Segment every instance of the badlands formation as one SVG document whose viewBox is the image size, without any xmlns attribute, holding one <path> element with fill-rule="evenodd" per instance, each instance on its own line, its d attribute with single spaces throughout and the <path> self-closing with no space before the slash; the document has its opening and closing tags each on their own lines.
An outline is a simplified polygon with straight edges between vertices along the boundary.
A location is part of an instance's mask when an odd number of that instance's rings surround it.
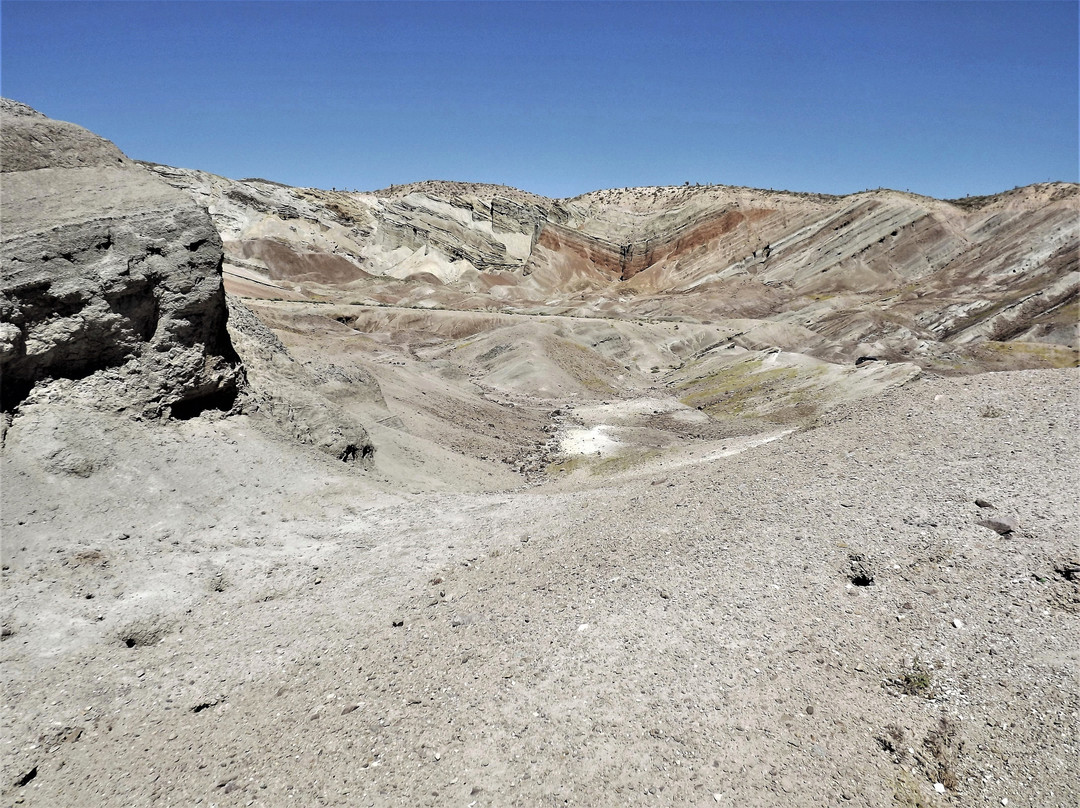
<svg viewBox="0 0 1080 808">
<path fill-rule="evenodd" d="M 619 189 L 558 201 L 499 186 L 426 181 L 367 193 L 303 189 L 133 161 L 93 134 L 4 100 L 0 366 L 3 370 L 3 783 L 4 804 L 52 806 L 207 805 L 387 805 L 1076 806 L 1080 800 L 1080 537 L 1077 375 L 1078 187 L 1056 182 L 948 202 L 884 189 L 839 197 L 714 186 Z"/>
</svg>

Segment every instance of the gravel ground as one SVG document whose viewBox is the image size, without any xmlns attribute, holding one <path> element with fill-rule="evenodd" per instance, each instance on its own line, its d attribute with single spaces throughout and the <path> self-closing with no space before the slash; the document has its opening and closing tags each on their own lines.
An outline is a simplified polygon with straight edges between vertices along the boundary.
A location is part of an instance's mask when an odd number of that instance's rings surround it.
<svg viewBox="0 0 1080 808">
<path fill-rule="evenodd" d="M 3 462 L 3 794 L 5 803 L 47 806 L 210 805 L 403 805 L 1076 806 L 1080 801 L 1080 529 L 1076 370 L 925 379 L 825 416 L 817 426 L 733 453 L 671 450 L 632 474 L 579 472 L 554 484 L 500 491 L 409 493 L 391 476 L 352 472 L 319 453 L 268 436 L 243 417 L 148 425 L 43 404 L 27 409 L 8 430 Z"/>
</svg>

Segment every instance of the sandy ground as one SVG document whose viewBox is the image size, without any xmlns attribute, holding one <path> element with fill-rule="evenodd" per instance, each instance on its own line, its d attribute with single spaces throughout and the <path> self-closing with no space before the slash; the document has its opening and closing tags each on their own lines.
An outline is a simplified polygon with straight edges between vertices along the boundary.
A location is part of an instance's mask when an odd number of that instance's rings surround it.
<svg viewBox="0 0 1080 808">
<path fill-rule="evenodd" d="M 580 469 L 549 485 L 485 491 L 406 493 L 386 457 L 381 471 L 356 472 L 317 452 L 267 436 L 244 417 L 151 425 L 43 407 L 23 413 L 8 433 L 3 472 L 3 750 L 5 803 L 48 806 L 167 805 L 988 805 L 1075 806 L 1080 798 L 1080 600 L 1076 370 L 923 380 L 827 416 L 815 429 L 741 443 L 736 454 L 719 441 L 651 458 L 646 467 Z M 1015 517 L 1022 527 L 1006 537 L 977 523 L 990 515 Z"/>
</svg>

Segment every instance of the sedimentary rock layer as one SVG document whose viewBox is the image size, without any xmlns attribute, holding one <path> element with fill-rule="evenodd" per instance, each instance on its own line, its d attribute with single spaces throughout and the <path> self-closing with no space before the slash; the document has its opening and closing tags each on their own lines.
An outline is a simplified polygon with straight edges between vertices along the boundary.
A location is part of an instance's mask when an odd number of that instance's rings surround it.
<svg viewBox="0 0 1080 808">
<path fill-rule="evenodd" d="M 72 124 L 53 121 L 23 105 L 4 100 L 2 109 L 4 186 L 0 353 L 4 377 L 4 407 L 14 407 L 41 383 L 55 379 L 84 380 L 83 394 L 108 406 L 133 407 L 146 414 L 192 414 L 207 406 L 229 407 L 242 377 L 226 331 L 226 310 L 221 278 L 222 243 L 208 215 L 191 200 L 125 157 L 111 144 Z"/>
</svg>

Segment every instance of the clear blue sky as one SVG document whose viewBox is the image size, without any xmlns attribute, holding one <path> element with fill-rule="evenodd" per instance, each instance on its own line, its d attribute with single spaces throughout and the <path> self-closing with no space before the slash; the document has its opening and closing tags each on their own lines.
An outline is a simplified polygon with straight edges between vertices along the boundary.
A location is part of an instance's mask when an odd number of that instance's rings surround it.
<svg viewBox="0 0 1080 808">
<path fill-rule="evenodd" d="M 724 2 L 694 3 L 14 2 L 1 3 L 3 93 L 59 119 L 74 121 L 114 141 L 132 157 L 239 177 L 259 176 L 303 186 L 372 189 L 425 178 L 497 182 L 560 198 L 603 187 L 704 182 L 841 193 L 882 186 L 943 197 L 990 193 L 1046 179 L 1078 180 L 1078 2 Z"/>
</svg>

